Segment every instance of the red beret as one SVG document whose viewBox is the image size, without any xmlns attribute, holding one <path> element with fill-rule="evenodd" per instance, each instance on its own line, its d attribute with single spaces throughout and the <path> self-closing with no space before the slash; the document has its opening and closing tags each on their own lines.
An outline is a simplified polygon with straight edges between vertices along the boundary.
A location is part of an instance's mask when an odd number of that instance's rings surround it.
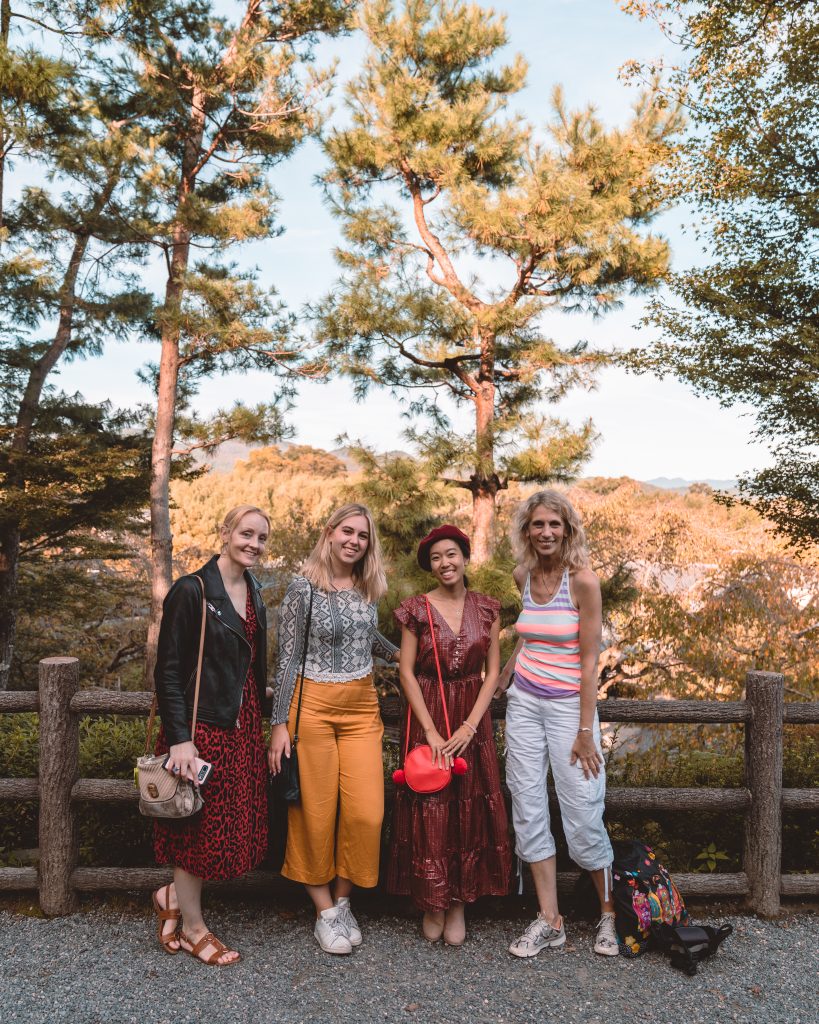
<svg viewBox="0 0 819 1024">
<path fill-rule="evenodd" d="M 430 571 L 430 548 L 437 542 L 448 539 L 454 540 L 460 546 L 465 558 L 469 558 L 471 549 L 469 537 L 455 526 L 450 524 L 446 524 L 432 530 L 419 544 L 417 554 L 417 560 L 420 567 L 426 571 Z"/>
</svg>

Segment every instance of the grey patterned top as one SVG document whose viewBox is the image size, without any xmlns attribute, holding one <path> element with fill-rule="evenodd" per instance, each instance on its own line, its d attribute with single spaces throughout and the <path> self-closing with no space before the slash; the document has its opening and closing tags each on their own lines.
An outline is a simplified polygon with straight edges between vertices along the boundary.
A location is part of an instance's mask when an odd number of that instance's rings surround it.
<svg viewBox="0 0 819 1024">
<path fill-rule="evenodd" d="M 365 677 L 372 671 L 374 656 L 389 660 L 398 649 L 378 632 L 376 605 L 368 602 L 356 588 L 329 592 L 314 587 L 311 623 L 305 670 L 306 678 L 317 682 L 342 683 Z M 310 585 L 304 577 L 296 576 L 289 585 L 279 610 L 278 625 L 278 652 L 274 686 L 272 724 L 287 722 L 296 680 L 300 671 Z"/>
</svg>

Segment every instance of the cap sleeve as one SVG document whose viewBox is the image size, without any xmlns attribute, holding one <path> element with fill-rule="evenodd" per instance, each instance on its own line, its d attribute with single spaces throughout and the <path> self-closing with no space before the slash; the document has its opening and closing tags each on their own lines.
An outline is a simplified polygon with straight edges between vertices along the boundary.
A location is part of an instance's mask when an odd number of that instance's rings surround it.
<svg viewBox="0 0 819 1024">
<path fill-rule="evenodd" d="M 482 624 L 487 628 L 491 627 L 492 623 L 498 618 L 501 606 L 500 601 L 493 597 L 487 595 L 475 593 L 477 599 L 480 617 Z"/>
<path fill-rule="evenodd" d="M 406 627 L 417 637 L 419 633 L 419 624 L 417 616 L 417 603 L 416 598 L 412 597 L 404 600 L 394 611 L 394 616 L 400 625 Z"/>
</svg>

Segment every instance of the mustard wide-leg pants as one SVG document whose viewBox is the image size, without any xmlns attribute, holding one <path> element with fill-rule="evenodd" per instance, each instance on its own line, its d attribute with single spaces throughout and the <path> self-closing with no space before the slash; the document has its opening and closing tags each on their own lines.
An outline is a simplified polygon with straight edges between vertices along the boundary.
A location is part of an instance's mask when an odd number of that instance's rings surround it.
<svg viewBox="0 0 819 1024">
<path fill-rule="evenodd" d="M 383 725 L 371 675 L 346 683 L 323 683 L 305 679 L 299 730 L 298 751 L 301 801 L 289 807 L 287 848 L 281 874 L 295 881 L 310 885 L 324 885 L 339 875 L 364 888 L 377 885 L 384 804 L 382 749 Z M 291 739 L 295 728 L 299 685 L 297 681 L 289 715 Z"/>
</svg>

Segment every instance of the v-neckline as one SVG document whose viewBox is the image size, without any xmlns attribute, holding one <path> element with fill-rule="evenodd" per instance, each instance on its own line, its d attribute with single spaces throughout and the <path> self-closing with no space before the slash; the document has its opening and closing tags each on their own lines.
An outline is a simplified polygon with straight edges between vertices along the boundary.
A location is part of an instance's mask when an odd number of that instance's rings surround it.
<svg viewBox="0 0 819 1024">
<path fill-rule="evenodd" d="M 429 604 L 450 632 L 452 636 L 456 638 L 460 636 L 463 630 L 465 619 L 466 607 L 466 603 L 470 593 L 467 589 L 464 600 L 460 625 L 457 632 L 453 630 L 443 614 L 429 598 L 428 595 L 424 595 Z"/>
<path fill-rule="evenodd" d="M 245 613 L 244 615 L 238 612 L 229 594 L 227 594 L 228 600 L 234 611 L 244 627 L 248 621 L 248 605 L 251 600 L 250 586 L 245 579 L 246 591 L 246 597 L 244 609 Z"/>
</svg>

